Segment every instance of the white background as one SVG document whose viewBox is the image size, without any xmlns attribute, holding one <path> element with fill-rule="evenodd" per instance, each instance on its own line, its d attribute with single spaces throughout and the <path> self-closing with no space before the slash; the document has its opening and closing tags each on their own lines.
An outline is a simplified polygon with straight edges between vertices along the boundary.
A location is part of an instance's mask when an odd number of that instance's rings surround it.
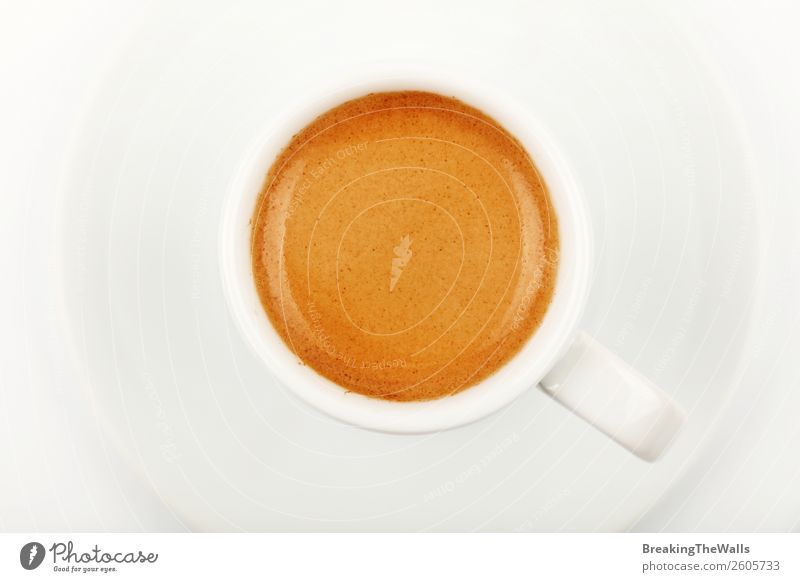
<svg viewBox="0 0 800 582">
<path fill-rule="evenodd" d="M 172 531 L 184 528 L 114 454 L 99 432 L 85 391 L 79 384 L 62 345 L 56 285 L 55 198 L 68 167 L 67 154 L 98 82 L 129 34 L 153 14 L 152 7 L 140 2 L 4 2 L 0 31 L 0 273 L 0 529 L 8 531 L 47 530 L 87 530 Z M 768 297 L 755 330 L 758 349 L 747 362 L 745 381 L 755 388 L 733 402 L 717 436 L 719 445 L 675 486 L 659 507 L 637 523 L 644 531 L 800 531 L 800 383 L 800 307 L 800 238 L 797 225 L 800 214 L 800 169 L 797 162 L 797 137 L 800 133 L 800 80 L 796 61 L 800 48 L 795 28 L 800 14 L 794 2 L 749 3 L 716 1 L 655 3 L 651 7 L 689 38 L 730 93 L 731 101 L 740 111 L 754 161 L 767 250 L 761 275 Z M 625 1 L 614 6 L 624 18 Z"/>
</svg>

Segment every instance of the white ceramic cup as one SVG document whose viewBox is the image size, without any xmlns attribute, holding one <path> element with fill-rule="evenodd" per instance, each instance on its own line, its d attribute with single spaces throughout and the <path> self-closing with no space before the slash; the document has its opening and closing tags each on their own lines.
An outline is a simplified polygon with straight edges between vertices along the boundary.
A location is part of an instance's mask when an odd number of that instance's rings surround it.
<svg viewBox="0 0 800 582">
<path fill-rule="evenodd" d="M 444 78 L 441 73 L 416 72 L 385 74 L 375 72 L 340 84 L 276 117 L 274 124 L 255 143 L 230 181 L 220 229 L 220 257 L 223 286 L 232 313 L 248 343 L 276 377 L 303 401 L 335 418 L 363 428 L 394 433 L 428 433 L 457 427 L 489 416 L 535 385 L 641 458 L 651 461 L 659 457 L 676 435 L 685 418 L 679 407 L 660 389 L 577 327 L 587 297 L 591 264 L 590 227 L 578 187 L 564 158 L 532 112 L 507 98 L 465 81 Z M 432 401 L 396 402 L 376 399 L 349 392 L 304 365 L 298 365 L 298 359 L 273 328 L 259 300 L 251 269 L 250 220 L 268 168 L 293 135 L 321 113 L 347 100 L 372 92 L 394 90 L 425 90 L 456 97 L 490 115 L 520 140 L 535 162 L 548 187 L 559 222 L 560 238 L 560 259 L 554 295 L 543 322 L 515 357 L 480 383 L 457 394 Z"/>
</svg>

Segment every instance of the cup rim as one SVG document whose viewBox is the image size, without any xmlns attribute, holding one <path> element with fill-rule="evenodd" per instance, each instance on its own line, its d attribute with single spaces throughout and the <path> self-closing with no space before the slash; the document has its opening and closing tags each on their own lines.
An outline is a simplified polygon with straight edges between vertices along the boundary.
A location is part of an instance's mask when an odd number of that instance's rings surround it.
<svg viewBox="0 0 800 582">
<path fill-rule="evenodd" d="M 334 83 L 278 115 L 252 143 L 229 181 L 224 203 L 219 235 L 219 264 L 225 298 L 237 326 L 251 348 L 283 386 L 317 410 L 348 424 L 382 432 L 412 434 L 435 432 L 469 424 L 500 410 L 540 381 L 567 348 L 582 314 L 588 291 L 591 260 L 590 227 L 578 184 L 556 143 L 542 122 L 530 114 L 529 110 L 508 96 L 488 91 L 482 83 L 455 78 L 441 71 L 392 67 L 360 73 Z M 531 156 L 547 185 L 559 224 L 560 256 L 554 293 L 543 321 L 512 358 L 482 381 L 454 395 L 428 401 L 397 402 L 373 398 L 350 392 L 300 362 L 273 327 L 262 306 L 252 276 L 250 258 L 250 219 L 269 167 L 294 134 L 324 112 L 344 102 L 373 92 L 399 90 L 423 90 L 453 96 L 486 113 L 519 140 Z"/>
</svg>

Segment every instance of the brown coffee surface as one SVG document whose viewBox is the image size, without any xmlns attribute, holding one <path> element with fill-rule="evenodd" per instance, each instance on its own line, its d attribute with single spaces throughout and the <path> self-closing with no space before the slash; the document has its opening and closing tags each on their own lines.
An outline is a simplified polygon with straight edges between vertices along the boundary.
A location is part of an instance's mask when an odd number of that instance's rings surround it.
<svg viewBox="0 0 800 582">
<path fill-rule="evenodd" d="M 404 401 L 433 399 L 454 394 L 486 378 L 515 355 L 540 324 L 552 298 L 558 262 L 559 242 L 557 220 L 545 185 L 522 144 L 486 114 L 454 98 L 423 92 L 374 93 L 345 103 L 326 112 L 294 136 L 270 167 L 252 218 L 252 268 L 260 299 L 273 326 L 301 362 L 348 390 L 374 397 Z"/>
</svg>

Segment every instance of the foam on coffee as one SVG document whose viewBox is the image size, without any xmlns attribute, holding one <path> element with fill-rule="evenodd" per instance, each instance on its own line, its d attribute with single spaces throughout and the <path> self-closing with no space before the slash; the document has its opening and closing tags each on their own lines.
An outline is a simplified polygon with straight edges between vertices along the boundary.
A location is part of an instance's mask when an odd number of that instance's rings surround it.
<svg viewBox="0 0 800 582">
<path fill-rule="evenodd" d="M 518 140 L 486 114 L 454 98 L 425 92 L 404 91 L 370 94 L 328 110 L 295 135 L 270 167 L 252 218 L 252 269 L 260 299 L 271 323 L 300 361 L 349 391 L 391 400 L 427 400 L 454 394 L 483 380 L 514 356 L 540 325 L 553 295 L 559 254 L 558 223 L 545 185 L 532 160 Z"/>
</svg>

